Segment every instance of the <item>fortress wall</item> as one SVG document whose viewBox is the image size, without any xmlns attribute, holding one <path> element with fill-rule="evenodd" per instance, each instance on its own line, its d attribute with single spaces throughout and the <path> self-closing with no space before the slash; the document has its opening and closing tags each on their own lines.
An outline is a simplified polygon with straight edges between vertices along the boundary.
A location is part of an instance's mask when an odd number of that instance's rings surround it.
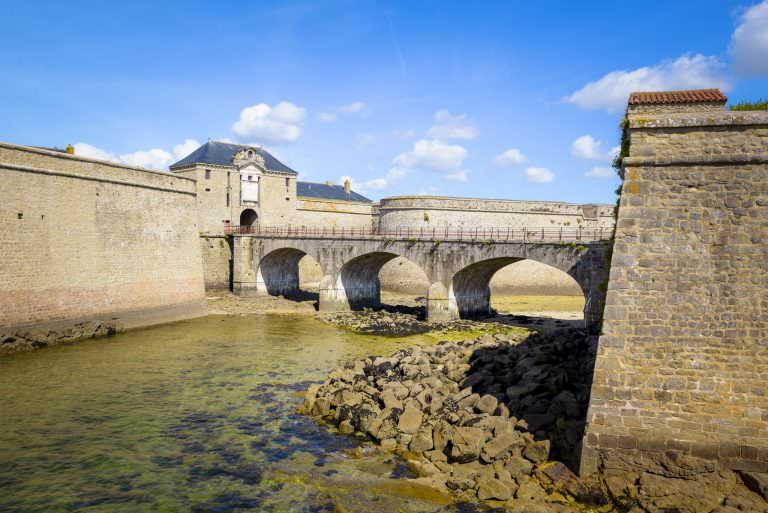
<svg viewBox="0 0 768 513">
<path fill-rule="evenodd" d="M 57 152 L 0 143 L 0 246 L 3 250 L 0 266 L 0 329 L 6 334 L 49 323 L 67 327 L 82 319 L 109 319 L 113 323 L 135 326 L 205 314 L 203 276 L 196 218 L 195 182 L 182 177 L 73 156 Z M 69 332 L 69 337 L 77 338 L 77 330 Z M 13 343 L 6 338 L 5 349 Z"/>
<path fill-rule="evenodd" d="M 582 460 L 582 473 L 593 473 L 599 466 L 610 471 L 630 471 L 639 467 L 674 473 L 676 467 L 695 473 L 716 467 L 768 471 L 768 392 L 765 377 L 768 366 L 768 171 L 768 112 L 723 112 L 630 117 L 630 156 L 624 160 L 624 177 L 608 291 L 590 401 Z"/>
<path fill-rule="evenodd" d="M 213 290 L 228 290 L 230 287 L 232 251 L 231 239 L 224 236 L 201 236 L 201 244 L 202 260 L 205 288 Z"/>
<path fill-rule="evenodd" d="M 298 200 L 297 210 L 288 222 L 292 226 L 322 227 L 333 228 L 370 228 L 372 221 L 372 205 L 368 203 L 345 202 L 301 197 Z"/>
<path fill-rule="evenodd" d="M 379 226 L 381 230 L 391 230 L 400 228 L 425 229 L 463 228 L 468 229 L 488 227 L 533 228 L 584 227 L 603 227 L 610 230 L 614 224 L 613 205 L 580 205 L 564 203 L 439 197 L 415 196 L 386 198 L 381 200 L 379 208 Z"/>
</svg>

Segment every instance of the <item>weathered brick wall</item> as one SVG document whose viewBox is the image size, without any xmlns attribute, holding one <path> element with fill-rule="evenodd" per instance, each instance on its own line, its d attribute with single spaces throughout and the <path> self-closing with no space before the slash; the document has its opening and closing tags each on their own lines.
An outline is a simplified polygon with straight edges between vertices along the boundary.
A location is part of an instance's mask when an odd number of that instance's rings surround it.
<svg viewBox="0 0 768 513">
<path fill-rule="evenodd" d="M 205 310 L 203 280 L 196 216 L 194 181 L 166 173 L 149 171 L 42 150 L 0 143 L 0 245 L 3 249 L 0 264 L 0 327 L 7 328 L 15 326 L 144 312 L 155 321 L 162 319 L 154 314 L 160 310 L 169 310 L 166 320 L 202 314 Z M 132 325 L 141 325 L 141 319 L 133 320 Z"/>
<path fill-rule="evenodd" d="M 654 118 L 630 116 L 630 157 L 625 160 L 623 184 L 603 327 L 596 363 L 582 462 L 582 472 L 591 473 L 598 467 L 628 469 L 634 465 L 697 468 L 715 463 L 724 468 L 768 470 L 768 297 L 768 139 L 768 113 L 719 112 L 703 114 L 695 112 Z"/>
</svg>

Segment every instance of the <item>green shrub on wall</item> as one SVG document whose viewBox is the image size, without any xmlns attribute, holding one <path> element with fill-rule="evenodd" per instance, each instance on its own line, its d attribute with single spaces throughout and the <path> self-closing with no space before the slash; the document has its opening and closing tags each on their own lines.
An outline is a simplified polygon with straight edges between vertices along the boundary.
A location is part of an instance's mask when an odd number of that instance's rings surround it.
<svg viewBox="0 0 768 513">
<path fill-rule="evenodd" d="M 736 104 L 729 105 L 729 110 L 734 111 L 768 111 L 768 99 L 761 99 L 753 102 L 742 101 Z"/>
</svg>

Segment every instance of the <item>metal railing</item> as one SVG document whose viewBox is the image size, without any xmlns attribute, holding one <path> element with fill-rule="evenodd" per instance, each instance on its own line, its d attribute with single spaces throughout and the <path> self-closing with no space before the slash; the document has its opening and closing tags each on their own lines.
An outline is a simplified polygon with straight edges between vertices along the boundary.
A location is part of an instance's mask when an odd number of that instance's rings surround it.
<svg viewBox="0 0 768 513">
<path fill-rule="evenodd" d="M 385 239 L 419 241 L 454 241 L 495 242 L 504 241 L 535 242 L 562 242 L 596 241 L 609 239 L 613 231 L 609 228 L 596 227 L 592 228 L 572 227 L 520 228 L 505 227 L 469 228 L 402 228 L 391 230 L 383 230 L 361 227 L 354 228 L 316 227 L 273 227 L 225 225 L 225 234 L 253 235 L 280 238 L 364 239 Z"/>
</svg>

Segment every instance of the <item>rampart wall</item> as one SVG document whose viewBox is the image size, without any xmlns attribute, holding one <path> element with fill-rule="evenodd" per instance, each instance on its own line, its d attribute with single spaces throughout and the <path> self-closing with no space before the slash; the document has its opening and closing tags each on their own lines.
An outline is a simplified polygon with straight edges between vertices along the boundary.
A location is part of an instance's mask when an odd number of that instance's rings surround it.
<svg viewBox="0 0 768 513">
<path fill-rule="evenodd" d="M 582 459 L 582 474 L 602 468 L 608 472 L 653 469 L 660 473 L 700 472 L 720 468 L 768 471 L 768 393 L 765 378 L 768 367 L 768 168 L 768 112 L 712 112 L 630 116 L 630 156 L 624 160 L 624 178 L 602 332 L 599 342 Z"/>
<path fill-rule="evenodd" d="M 470 229 L 487 227 L 534 228 L 553 228 L 565 226 L 604 227 L 611 230 L 614 222 L 612 205 L 583 205 L 553 202 L 538 202 L 528 201 L 414 196 L 412 197 L 395 197 L 382 199 L 379 206 L 379 228 L 384 231 L 401 228 L 424 229 L 451 227 Z"/>
<path fill-rule="evenodd" d="M 182 177 L 83 158 L 46 150 L 0 143 L 0 245 L 3 249 L 0 274 L 0 351 L 41 346 L 61 337 L 72 339 L 132 327 L 192 317 L 205 313 L 203 276 L 196 215 L 195 181 Z"/>
</svg>

